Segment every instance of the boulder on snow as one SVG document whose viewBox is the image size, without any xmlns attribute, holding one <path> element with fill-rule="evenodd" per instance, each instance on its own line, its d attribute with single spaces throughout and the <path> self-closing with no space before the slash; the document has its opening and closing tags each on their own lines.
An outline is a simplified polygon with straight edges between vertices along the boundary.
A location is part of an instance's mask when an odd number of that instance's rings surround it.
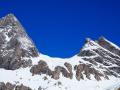
<svg viewBox="0 0 120 90">
<path fill-rule="evenodd" d="M 41 59 L 38 63 L 38 65 L 31 66 L 33 67 L 30 69 L 30 71 L 33 75 L 36 74 L 45 74 L 50 76 L 51 74 L 52 76 L 52 72 L 49 68 L 46 62 L 42 60 Z"/>
<path fill-rule="evenodd" d="M 86 78 L 91 79 L 91 77 L 89 76 L 93 75 L 94 75 L 94 76 L 97 81 L 101 80 L 100 76 L 101 77 L 103 77 L 103 73 L 102 75 L 100 72 L 93 68 L 89 65 L 84 64 L 80 64 L 76 66 L 75 65 L 76 74 L 76 78 L 79 82 L 80 79 L 84 79 L 83 75 L 87 76 L 86 77 Z"/>
<path fill-rule="evenodd" d="M 4 82 L 0 82 L 0 90 L 33 90 L 28 87 L 23 85 L 24 84 L 18 85 L 14 85 L 8 82 L 5 84 Z"/>
</svg>

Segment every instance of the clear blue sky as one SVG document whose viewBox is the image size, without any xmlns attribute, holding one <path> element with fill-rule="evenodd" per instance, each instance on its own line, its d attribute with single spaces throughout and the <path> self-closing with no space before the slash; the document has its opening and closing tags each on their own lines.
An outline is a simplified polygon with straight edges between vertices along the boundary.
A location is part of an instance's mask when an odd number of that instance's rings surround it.
<svg viewBox="0 0 120 90">
<path fill-rule="evenodd" d="M 86 37 L 89 37 L 93 39 L 97 39 L 100 36 L 104 36 L 104 37 L 120 46 L 120 0 L 69 0 L 0 0 L 0 17 L 4 16 L 9 13 L 14 13 L 21 22 L 25 28 L 31 38 L 32 38 L 40 52 L 50 56 L 57 57 L 70 57 L 78 53 L 80 49 L 84 43 Z"/>
</svg>

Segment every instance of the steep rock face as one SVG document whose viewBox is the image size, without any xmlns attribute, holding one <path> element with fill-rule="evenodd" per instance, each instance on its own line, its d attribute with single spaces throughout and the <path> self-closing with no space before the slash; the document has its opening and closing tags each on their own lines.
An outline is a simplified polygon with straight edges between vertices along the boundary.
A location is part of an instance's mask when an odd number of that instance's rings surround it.
<svg viewBox="0 0 120 90">
<path fill-rule="evenodd" d="M 100 79 L 101 81 L 101 77 L 105 76 L 97 70 L 91 67 L 91 65 L 82 64 L 78 64 L 80 65 L 76 66 L 76 78 L 79 82 L 80 79 L 84 79 L 83 74 L 85 74 L 86 78 L 91 79 L 91 75 L 94 75 L 94 78 L 99 81 Z M 108 79 L 107 77 L 106 79 Z"/>
<path fill-rule="evenodd" d="M 98 41 L 98 44 L 102 46 L 104 48 L 115 54 L 116 54 L 120 56 L 120 51 L 119 47 L 114 44 L 103 37 L 100 37 Z"/>
<path fill-rule="evenodd" d="M 81 50 L 79 54 L 77 55 L 79 56 L 86 61 L 93 65 L 95 65 L 93 66 L 99 68 L 100 71 L 101 69 L 106 76 L 109 75 L 113 75 L 117 77 L 119 77 L 120 75 L 120 71 L 119 73 L 120 67 L 120 57 L 116 54 L 107 48 L 110 47 L 108 46 L 113 46 L 109 43 L 106 49 L 106 47 L 100 45 L 102 45 L 100 42 L 102 41 L 98 41 L 98 43 L 97 43 L 90 39 L 87 39 L 87 40 L 84 46 Z"/>
<path fill-rule="evenodd" d="M 3 68 L 11 70 L 17 69 L 21 67 L 26 67 L 31 65 L 31 63 L 30 59 L 28 60 L 27 60 L 23 58 L 34 57 L 38 56 L 38 53 L 36 48 L 31 40 L 26 33 L 24 29 L 16 18 L 13 14 L 8 14 L 7 16 L 0 19 L 0 68 Z"/>
</svg>

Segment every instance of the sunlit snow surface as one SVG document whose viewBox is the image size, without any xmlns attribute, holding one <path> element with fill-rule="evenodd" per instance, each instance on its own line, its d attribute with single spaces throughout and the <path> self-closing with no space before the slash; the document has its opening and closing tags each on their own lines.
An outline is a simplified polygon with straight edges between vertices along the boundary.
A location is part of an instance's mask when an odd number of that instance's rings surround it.
<svg viewBox="0 0 120 90">
<path fill-rule="evenodd" d="M 10 70 L 0 69 L 0 82 L 10 82 L 10 83 L 19 85 L 22 84 L 29 87 L 33 90 L 38 90 L 39 86 L 40 87 L 44 88 L 41 90 L 117 90 L 118 87 L 120 87 L 120 78 L 113 77 L 109 77 L 109 80 L 105 80 L 103 77 L 101 81 L 99 81 L 95 80 L 93 76 L 91 74 L 91 80 L 88 80 L 84 75 L 84 80 L 77 81 L 75 76 L 76 72 L 73 70 L 72 69 L 74 76 L 73 74 L 73 79 L 68 79 L 61 75 L 59 80 L 55 80 L 50 77 L 51 76 L 46 76 L 45 74 L 39 75 L 34 75 L 33 77 L 31 72 L 30 74 L 30 68 L 32 67 L 28 67 L 26 68 L 22 68 L 15 70 Z M 33 65 L 36 65 L 40 60 L 44 60 L 48 65 L 51 70 L 55 70 L 53 69 L 57 66 L 61 66 L 67 69 L 64 65 L 65 62 L 67 62 L 74 66 L 79 64 L 79 62 L 86 64 L 91 64 L 91 63 L 82 59 L 83 58 L 76 55 L 70 58 L 63 59 L 59 58 L 55 58 L 40 54 L 39 57 L 35 58 L 31 58 L 31 59 L 33 63 Z M 22 48 L 26 50 L 30 50 L 28 48 L 34 47 L 34 45 L 31 39 L 25 33 L 25 31 L 20 31 L 23 29 L 16 29 L 14 30 L 18 32 L 14 35 L 18 34 L 18 38 L 17 38 L 21 45 L 21 49 Z M 92 50 L 100 48 L 107 52 L 109 52 L 111 55 L 119 57 L 119 56 L 102 47 L 94 41 L 88 38 L 88 40 L 87 38 L 88 43 L 86 43 L 82 49 L 83 50 L 89 50 L 95 53 L 95 54 L 96 55 L 87 57 L 88 56 L 82 57 L 84 58 L 93 58 L 98 56 L 99 55 Z M 10 41 L 13 36 L 12 34 L 12 37 L 8 37 L 8 31 L 9 33 L 12 29 L 13 31 L 13 27 L 8 25 L 8 26 L 0 28 L 0 33 L 3 33 L 3 36 L 5 36 L 5 41 L 6 41 L 4 45 L 3 44 L 3 48 L 6 47 L 7 43 Z M 117 49 L 119 49 L 120 51 L 120 48 L 111 42 L 106 39 L 105 40 Z M 98 66 L 93 65 L 93 66 L 96 70 L 103 71 L 102 69 L 98 68 L 101 64 L 98 64 Z M 12 15 L 13 18 L 15 22 L 18 22 L 17 18 Z M 3 51 L 3 56 L 7 54 L 7 51 L 5 51 L 4 53 Z M 24 57 L 25 60 L 29 60 L 30 58 Z M 46 80 L 44 80 L 45 75 L 48 79 Z M 59 86 L 58 82 L 62 82 L 61 83 Z M 106 57 L 109 57 L 107 54 Z M 113 63 L 112 66 L 115 66 Z M 20 28 L 22 28 L 21 25 Z M 2 38 L 1 35 L 0 37 Z"/>
<path fill-rule="evenodd" d="M 76 79 L 74 74 L 74 76 L 72 80 L 70 79 L 65 78 L 61 75 L 60 79 L 58 80 L 51 79 L 51 77 L 47 76 L 48 79 L 46 80 L 43 79 L 45 75 L 44 74 L 40 75 L 36 75 L 32 76 L 32 74 L 30 72 L 30 68 L 22 68 L 17 70 L 11 71 L 13 70 L 8 70 L 0 69 L 0 82 L 8 82 L 19 85 L 19 84 L 23 84 L 27 86 L 28 86 L 33 89 L 38 90 L 39 86 L 40 86 L 46 90 L 116 90 L 120 85 L 120 80 L 119 78 L 111 77 L 110 76 L 110 80 L 101 79 L 103 80 L 101 81 L 97 81 L 93 78 L 90 80 L 87 79 L 78 81 Z M 36 58 L 32 58 L 33 62 L 33 64 L 37 64 L 39 60 L 43 60 L 43 58 L 47 62 L 49 67 L 52 69 L 54 69 L 54 67 L 58 65 L 63 66 L 64 66 L 64 62 L 66 62 L 66 61 L 73 64 L 74 66 L 74 64 L 78 64 L 79 60 L 79 57 L 75 56 L 69 59 L 52 58 L 45 55 L 40 55 L 40 57 Z M 61 85 L 58 85 L 58 82 L 61 82 Z M 75 75 L 75 72 L 74 73 Z"/>
</svg>

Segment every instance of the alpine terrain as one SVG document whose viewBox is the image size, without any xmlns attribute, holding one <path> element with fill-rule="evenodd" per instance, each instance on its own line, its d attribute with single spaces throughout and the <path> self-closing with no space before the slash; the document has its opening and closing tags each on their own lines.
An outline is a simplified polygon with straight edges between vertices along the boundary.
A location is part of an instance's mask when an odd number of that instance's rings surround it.
<svg viewBox="0 0 120 90">
<path fill-rule="evenodd" d="M 97 40 L 94 41 L 89 38 L 86 39 L 85 43 L 79 53 L 70 58 L 63 58 L 65 59 L 51 57 L 44 55 L 38 51 L 35 45 L 31 39 L 27 34 L 25 30 L 20 23 L 16 17 L 12 14 L 8 14 L 8 15 L 0 19 L 0 90 L 120 90 L 120 47 L 119 47 L 106 39 L 107 38 L 101 37 Z"/>
</svg>

